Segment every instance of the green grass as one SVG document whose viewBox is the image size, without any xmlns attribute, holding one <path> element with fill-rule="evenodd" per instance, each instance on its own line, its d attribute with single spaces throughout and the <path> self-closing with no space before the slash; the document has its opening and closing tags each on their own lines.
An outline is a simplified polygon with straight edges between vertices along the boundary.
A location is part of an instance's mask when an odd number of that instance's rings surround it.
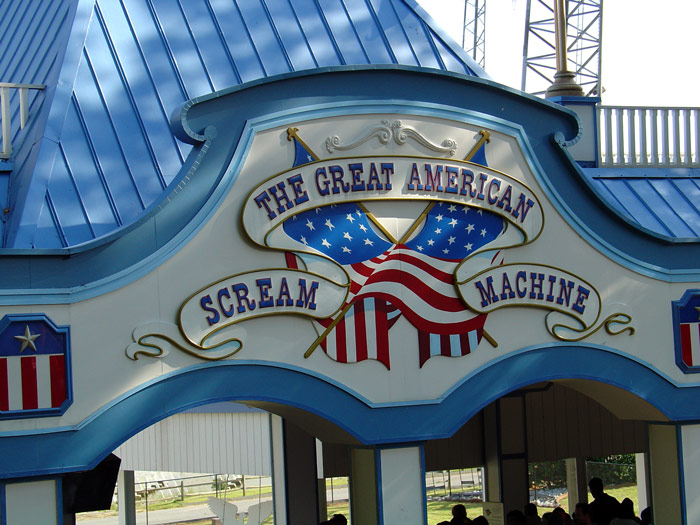
<svg viewBox="0 0 700 525">
<path fill-rule="evenodd" d="M 435 525 L 440 522 L 451 520 L 451 509 L 458 501 L 441 500 L 441 501 L 427 501 L 427 525 Z M 184 501 L 177 500 L 152 502 L 149 500 L 148 511 L 202 504 L 206 503 L 207 498 L 214 496 L 214 493 L 186 497 Z M 607 487 L 605 491 L 620 501 L 627 497 L 633 501 L 636 515 L 642 511 L 638 506 L 638 497 L 636 485 L 623 485 L 614 487 Z M 341 513 L 349 518 L 349 503 L 346 501 L 328 504 L 328 518 L 337 513 Z M 464 503 L 469 518 L 475 518 L 483 513 L 482 504 L 478 503 Z M 225 491 L 226 498 L 230 500 L 243 497 L 241 489 Z M 332 484 L 336 488 L 347 486 L 347 478 L 340 479 L 336 478 Z M 569 511 L 568 497 L 566 493 L 559 501 L 559 506 Z M 254 489 L 246 489 L 246 497 L 258 497 L 258 487 Z M 551 512 L 551 508 L 538 507 L 540 516 L 546 512 Z M 271 487 L 262 487 L 262 494 L 271 494 Z M 141 511 L 145 506 L 145 500 L 136 505 Z M 263 525 L 270 525 L 274 522 L 271 516 Z M 100 515 L 111 514 L 116 514 L 116 509 L 112 510 Z M 436 495 L 444 495 L 444 490 L 434 491 Z M 224 498 L 224 492 L 220 491 L 219 496 Z M 210 523 L 210 520 L 205 520 L 200 523 Z M 327 485 L 330 489 L 330 483 L 327 479 Z M 592 499 L 589 493 L 589 502 Z"/>
</svg>

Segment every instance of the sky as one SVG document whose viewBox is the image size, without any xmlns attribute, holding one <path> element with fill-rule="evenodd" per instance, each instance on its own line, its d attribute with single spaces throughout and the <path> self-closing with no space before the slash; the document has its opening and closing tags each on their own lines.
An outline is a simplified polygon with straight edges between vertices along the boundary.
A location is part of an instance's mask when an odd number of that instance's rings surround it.
<svg viewBox="0 0 700 525">
<path fill-rule="evenodd" d="M 700 2 L 692 0 L 604 0 L 603 6 L 602 64 L 603 105 L 682 106 L 700 107 L 700 70 L 696 54 L 700 48 Z M 486 70 L 493 80 L 520 89 L 521 79 L 526 0 L 486 0 Z M 464 0 L 418 0 L 419 4 L 459 43 L 461 43 Z"/>
</svg>

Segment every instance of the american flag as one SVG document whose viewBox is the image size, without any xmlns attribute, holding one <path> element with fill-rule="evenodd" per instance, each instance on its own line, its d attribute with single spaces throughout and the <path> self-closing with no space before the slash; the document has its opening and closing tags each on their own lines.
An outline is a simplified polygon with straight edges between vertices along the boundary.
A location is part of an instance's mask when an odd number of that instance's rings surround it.
<svg viewBox="0 0 700 525">
<path fill-rule="evenodd" d="M 44 321 L 38 320 L 16 321 L 9 324 L 0 335 L 0 412 L 25 411 L 58 408 L 67 400 L 66 345 L 65 333 L 57 332 Z"/>
<path fill-rule="evenodd" d="M 685 365 L 691 367 L 696 367 L 700 365 L 700 301 L 694 296 L 688 305 L 679 309 L 679 324 L 680 344 L 681 358 Z"/>
<path fill-rule="evenodd" d="M 285 221 L 283 227 L 286 234 L 307 247 L 331 258 L 346 269 L 351 279 L 350 292 L 340 318 L 323 320 L 321 324 L 326 329 L 332 326 L 321 346 L 329 356 L 341 362 L 356 362 L 370 358 L 377 359 L 390 369 L 388 332 L 401 314 L 419 331 L 419 367 L 434 355 L 457 356 L 465 355 L 477 346 L 482 336 L 485 314 L 477 315 L 466 309 L 455 290 L 453 273 L 457 265 L 468 255 L 497 238 L 504 231 L 503 219 L 494 213 L 463 205 L 435 201 L 430 207 L 415 235 L 404 243 L 391 242 L 373 223 L 364 208 L 354 203 L 335 204 L 317 208 L 301 213 Z M 288 266 L 298 265 L 294 257 L 288 257 Z"/>
</svg>

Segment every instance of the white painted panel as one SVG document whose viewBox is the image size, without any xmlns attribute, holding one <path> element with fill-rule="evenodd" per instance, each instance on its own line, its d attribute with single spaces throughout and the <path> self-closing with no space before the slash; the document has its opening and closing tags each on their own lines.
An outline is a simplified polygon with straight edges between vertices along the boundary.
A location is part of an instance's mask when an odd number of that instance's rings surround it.
<svg viewBox="0 0 700 525">
<path fill-rule="evenodd" d="M 58 523 L 57 508 L 56 485 L 55 480 L 45 480 L 44 481 L 10 484 L 6 485 L 6 510 L 6 525 L 49 525 Z"/>
<path fill-rule="evenodd" d="M 686 523 L 691 524 L 696 523 L 700 523 L 700 499 L 697 495 L 700 484 L 700 425 L 685 425 L 681 427 L 683 472 L 682 489 L 685 495 L 686 515 Z"/>
<path fill-rule="evenodd" d="M 270 464 L 269 419 L 267 413 L 188 413 L 174 415 L 143 430 L 116 449 L 115 454 L 122 458 L 122 470 L 181 472 L 200 472 L 258 475 L 270 475 Z"/>
<path fill-rule="evenodd" d="M 381 473 L 381 495 L 383 523 L 387 525 L 397 523 L 408 525 L 424 525 L 424 514 L 423 505 L 424 500 L 423 481 L 424 477 L 422 469 L 419 447 L 408 447 L 406 448 L 384 449 L 380 451 Z"/>
</svg>

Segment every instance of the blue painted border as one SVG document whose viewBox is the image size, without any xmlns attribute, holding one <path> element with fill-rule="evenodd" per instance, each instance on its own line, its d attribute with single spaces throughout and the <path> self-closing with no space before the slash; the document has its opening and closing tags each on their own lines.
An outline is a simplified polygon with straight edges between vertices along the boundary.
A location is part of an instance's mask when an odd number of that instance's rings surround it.
<svg viewBox="0 0 700 525">
<path fill-rule="evenodd" d="M 6 510 L 6 493 L 5 489 L 6 485 L 5 483 L 0 483 L 0 525 L 7 525 Z"/>
<path fill-rule="evenodd" d="M 295 73 L 253 82 L 188 101 L 172 118 L 173 133 L 195 146 L 178 176 L 162 199 L 151 206 L 137 221 L 95 241 L 63 250 L 2 250 L 0 261 L 0 304 L 71 303 L 106 293 L 132 282 L 166 261 L 200 230 L 235 181 L 235 175 L 225 170 L 242 159 L 238 145 L 247 122 L 285 111 L 302 114 L 305 109 L 322 106 L 345 106 L 352 115 L 353 106 L 368 100 L 383 100 L 388 105 L 409 101 L 417 108 L 426 108 L 432 105 L 485 115 L 489 122 L 509 122 L 521 127 L 531 146 L 531 161 L 547 195 L 558 210 L 589 243 L 624 266 L 640 273 L 668 281 L 700 280 L 700 242 L 696 239 L 669 239 L 639 228 L 608 206 L 568 154 L 565 146 L 575 142 L 581 129 L 574 113 L 559 106 L 482 79 L 427 69 L 388 65 L 359 67 L 335 67 Z"/>
<path fill-rule="evenodd" d="M 24 419 L 40 417 L 58 416 L 63 415 L 73 402 L 72 375 L 72 364 L 70 334 L 70 325 L 56 325 L 49 317 L 44 314 L 6 314 L 0 321 L 0 334 L 8 326 L 12 323 L 24 321 L 45 321 L 55 332 L 64 334 L 66 343 L 65 353 L 66 393 L 66 400 L 62 403 L 60 407 L 39 409 L 10 411 L 4 412 L 0 411 L 0 420 L 19 419 Z"/>
<path fill-rule="evenodd" d="M 15 478 L 91 469 L 125 440 L 161 419 L 198 405 L 224 400 L 245 401 L 253 405 L 257 401 L 292 406 L 325 418 L 367 445 L 416 442 L 449 437 L 486 405 L 514 390 L 536 382 L 568 378 L 587 379 L 617 386 L 642 398 L 675 422 L 700 420 L 700 386 L 679 388 L 655 371 L 627 356 L 587 345 L 537 347 L 508 356 L 477 371 L 435 403 L 382 406 L 371 406 L 335 384 L 301 371 L 268 364 L 230 361 L 223 363 L 207 363 L 168 374 L 133 390 L 78 426 L 66 429 L 6 434 L 0 437 L 1 478 Z"/>
<path fill-rule="evenodd" d="M 383 513 L 384 505 L 384 493 L 382 483 L 382 471 L 381 452 L 381 448 L 375 448 L 374 451 L 375 473 L 375 480 L 377 488 L 377 521 L 378 525 L 384 525 Z"/>
<path fill-rule="evenodd" d="M 687 525 L 687 511 L 686 507 L 687 503 L 686 498 L 686 489 L 683 456 L 683 444 L 682 429 L 680 425 L 675 426 L 676 433 L 677 447 L 678 475 L 679 477 L 679 485 L 681 514 L 682 524 Z"/>
<path fill-rule="evenodd" d="M 700 366 L 688 366 L 682 359 L 681 339 L 680 328 L 680 309 L 686 306 L 692 297 L 700 294 L 700 289 L 687 289 L 680 299 L 671 303 L 672 311 L 672 325 L 674 341 L 675 360 L 678 367 L 686 374 L 693 374 L 700 373 Z"/>
<path fill-rule="evenodd" d="M 56 500 L 56 505 L 57 525 L 63 525 L 64 518 L 63 505 L 63 483 L 62 478 L 55 478 Z"/>
</svg>

